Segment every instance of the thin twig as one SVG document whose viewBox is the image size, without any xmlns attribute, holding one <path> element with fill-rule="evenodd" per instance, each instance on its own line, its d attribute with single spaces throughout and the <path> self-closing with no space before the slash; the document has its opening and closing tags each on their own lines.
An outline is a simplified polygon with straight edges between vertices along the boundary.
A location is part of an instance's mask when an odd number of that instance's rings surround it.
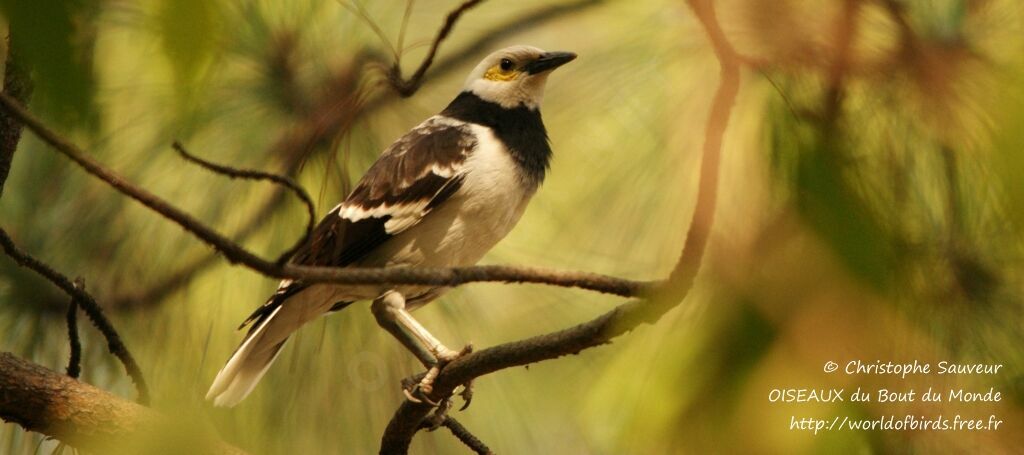
<svg viewBox="0 0 1024 455">
<path fill-rule="evenodd" d="M 452 417 L 447 417 L 441 426 L 448 428 L 455 437 L 476 453 L 480 455 L 488 455 L 493 453 L 490 448 L 474 435 L 467 430 L 464 426 Z"/>
<path fill-rule="evenodd" d="M 396 60 L 399 64 L 404 51 L 404 44 L 405 36 L 415 0 L 406 0 L 406 6 L 400 27 L 396 46 L 397 56 Z"/>
<path fill-rule="evenodd" d="M 66 371 L 69 376 L 77 379 L 81 371 L 81 346 L 78 329 L 77 320 L 78 304 L 75 296 L 71 296 L 66 316 L 66 321 L 70 350 L 69 362 Z M 73 282 L 74 286 L 78 289 L 84 290 L 84 280 L 79 277 Z"/>
<path fill-rule="evenodd" d="M 448 416 L 444 416 L 440 425 L 448 429 L 458 440 L 464 444 L 475 453 L 481 455 L 490 455 L 494 452 L 484 443 L 453 417 Z M 422 421 L 419 429 L 428 429 L 431 425 L 428 421 Z"/>
<path fill-rule="evenodd" d="M 384 45 L 390 49 L 394 59 L 399 59 L 400 50 L 393 45 L 391 43 L 387 36 L 377 23 L 372 18 L 359 0 L 353 0 L 351 4 L 343 0 L 339 0 L 340 5 L 361 18 L 370 28 L 374 32 Z"/>
<path fill-rule="evenodd" d="M 689 293 L 702 261 L 713 221 L 717 197 L 718 172 L 722 142 L 739 88 L 741 60 L 729 44 L 717 21 L 711 0 L 688 0 L 689 4 L 706 30 L 720 64 L 721 79 L 713 100 L 706 128 L 696 206 L 680 258 L 666 283 L 654 290 L 648 299 L 627 302 L 592 320 L 564 330 L 472 352 L 453 361 L 442 369 L 434 380 L 432 391 L 426 398 L 435 403 L 448 398 L 458 386 L 481 376 L 503 369 L 553 359 L 605 344 L 642 324 L 655 322 L 665 313 L 679 304 Z M 429 404 L 405 400 L 396 411 L 382 436 L 380 453 L 406 454 L 413 437 L 420 429 L 420 424 L 433 409 Z"/>
<path fill-rule="evenodd" d="M 189 153 L 180 142 L 176 141 L 171 145 L 183 158 L 213 172 L 233 178 L 270 181 L 287 188 L 305 204 L 308 214 L 307 226 L 304 236 L 290 248 L 281 254 L 274 263 L 283 264 L 300 248 L 308 241 L 315 227 L 316 222 L 315 205 L 308 193 L 296 182 L 289 177 L 262 171 L 236 168 L 211 162 L 198 157 Z"/>
<path fill-rule="evenodd" d="M 389 74 L 389 81 L 398 94 L 403 97 L 408 97 L 415 93 L 421 85 L 426 72 L 433 63 L 440 45 L 449 35 L 462 14 L 480 3 L 484 0 L 467 0 L 448 14 L 443 25 L 436 35 L 426 56 L 417 69 L 409 79 L 403 79 L 400 63 L 396 60 Z"/>
<path fill-rule="evenodd" d="M 149 404 L 149 391 L 140 368 L 122 341 L 117 331 L 103 313 L 99 304 L 85 291 L 77 287 L 65 276 L 39 260 L 18 249 L 12 240 L 4 230 L 0 227 L 0 244 L 7 255 L 14 259 L 16 263 L 32 270 L 53 283 L 73 298 L 107 340 L 110 352 L 118 358 L 124 366 L 127 373 L 134 383 L 137 390 L 139 404 Z"/>
</svg>

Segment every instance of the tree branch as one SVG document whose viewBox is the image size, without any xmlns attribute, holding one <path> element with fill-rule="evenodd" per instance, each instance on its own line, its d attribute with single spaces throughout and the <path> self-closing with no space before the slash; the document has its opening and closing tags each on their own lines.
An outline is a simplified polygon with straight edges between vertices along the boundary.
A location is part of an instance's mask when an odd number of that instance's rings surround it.
<svg viewBox="0 0 1024 455">
<path fill-rule="evenodd" d="M 388 76 L 389 81 L 398 94 L 403 97 L 408 97 L 415 93 L 421 85 L 426 72 L 433 63 L 440 45 L 449 35 L 462 14 L 480 3 L 484 0 L 467 0 L 448 14 L 443 25 L 435 37 L 427 54 L 413 75 L 408 79 L 403 79 L 400 62 L 396 60 Z"/>
<path fill-rule="evenodd" d="M 75 447 L 95 453 L 149 453 L 158 448 L 165 453 L 244 454 L 241 450 L 224 443 L 198 426 L 182 432 L 181 422 L 175 422 L 151 409 L 121 398 L 102 390 L 36 364 L 18 358 L 8 352 L 0 352 L 0 419 L 21 425 L 27 430 L 49 435 Z M 165 436 L 173 433 L 172 438 Z"/>
<path fill-rule="evenodd" d="M 493 454 L 490 448 L 474 435 L 459 422 L 450 416 L 444 416 L 441 421 L 440 425 L 448 429 L 457 439 L 468 447 L 475 453 L 481 455 L 488 455 Z M 424 420 L 420 425 L 420 429 L 426 429 L 434 431 L 428 427 L 432 426 Z"/>
<path fill-rule="evenodd" d="M 66 371 L 67 375 L 73 378 L 78 378 L 81 371 L 81 345 L 79 336 L 77 320 L 78 304 L 76 297 L 71 296 L 66 315 L 66 321 L 70 350 L 69 362 Z M 75 287 L 84 290 L 84 282 L 81 278 L 77 278 L 73 283 Z"/>
<path fill-rule="evenodd" d="M 110 352 L 122 362 L 127 373 L 135 384 L 138 395 L 138 401 L 143 404 L 148 404 L 149 398 L 149 391 L 141 371 L 134 358 L 125 346 L 116 330 L 103 313 L 98 303 L 85 291 L 74 284 L 66 277 L 39 260 L 18 249 L 12 240 L 4 230 L 0 227 L 0 244 L 7 255 L 20 265 L 32 270 L 53 283 L 74 299 L 106 339 Z"/>
<path fill-rule="evenodd" d="M 14 53 L 12 45 L 8 42 L 3 84 L 3 93 L 15 100 L 20 104 L 26 105 L 32 91 L 32 86 L 28 71 Z M 20 139 L 22 127 L 14 118 L 8 115 L 0 115 L 0 196 L 2 196 L 5 182 L 8 177 L 14 154 Z"/>
<path fill-rule="evenodd" d="M 579 353 L 584 349 L 602 345 L 644 323 L 653 323 L 684 299 L 692 286 L 702 260 L 713 221 L 717 195 L 718 170 L 724 133 L 739 89 L 739 70 L 741 61 L 727 40 L 717 21 L 711 0 L 688 0 L 689 4 L 706 30 L 720 63 L 721 79 L 715 95 L 706 128 L 696 206 L 683 250 L 668 282 L 651 291 L 649 299 L 630 301 L 588 322 L 560 331 L 504 344 L 470 353 L 451 362 L 440 371 L 427 398 L 436 402 L 451 396 L 456 387 L 480 376 L 503 369 Z M 404 454 L 423 421 L 433 409 L 429 404 L 405 400 L 395 412 L 382 437 L 380 454 Z"/>
</svg>

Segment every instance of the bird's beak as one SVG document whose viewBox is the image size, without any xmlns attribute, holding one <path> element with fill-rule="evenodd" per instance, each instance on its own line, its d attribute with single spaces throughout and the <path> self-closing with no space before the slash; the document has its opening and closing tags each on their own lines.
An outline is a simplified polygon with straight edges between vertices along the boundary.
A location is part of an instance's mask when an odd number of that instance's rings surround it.
<svg viewBox="0 0 1024 455">
<path fill-rule="evenodd" d="M 552 70 L 573 60 L 577 57 L 577 54 L 570 52 L 545 52 L 536 59 L 525 66 L 526 71 L 532 75 Z"/>
</svg>

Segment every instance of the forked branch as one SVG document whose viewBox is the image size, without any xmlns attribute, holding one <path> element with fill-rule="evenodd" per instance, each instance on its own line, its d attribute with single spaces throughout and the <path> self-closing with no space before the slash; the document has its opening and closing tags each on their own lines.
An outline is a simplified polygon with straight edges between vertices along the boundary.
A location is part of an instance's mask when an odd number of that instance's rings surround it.
<svg viewBox="0 0 1024 455">
<path fill-rule="evenodd" d="M 136 387 L 138 395 L 138 401 L 143 404 L 149 404 L 149 391 L 142 373 L 137 363 L 121 339 L 119 334 L 104 314 L 101 307 L 89 293 L 85 292 L 84 287 L 77 285 L 66 277 L 41 261 L 20 250 L 4 230 L 0 227 L 0 245 L 6 254 L 20 265 L 33 271 L 45 278 L 60 288 L 73 299 L 72 304 L 80 307 L 106 339 L 111 353 L 121 361 Z"/>
<path fill-rule="evenodd" d="M 433 63 L 440 45 L 449 35 L 462 14 L 480 3 L 484 0 L 467 0 L 447 15 L 445 21 L 432 42 L 427 54 L 412 76 L 408 79 L 403 78 L 400 64 L 397 60 L 389 73 L 389 80 L 394 89 L 403 97 L 411 96 L 418 90 L 423 81 L 426 72 Z"/>
</svg>

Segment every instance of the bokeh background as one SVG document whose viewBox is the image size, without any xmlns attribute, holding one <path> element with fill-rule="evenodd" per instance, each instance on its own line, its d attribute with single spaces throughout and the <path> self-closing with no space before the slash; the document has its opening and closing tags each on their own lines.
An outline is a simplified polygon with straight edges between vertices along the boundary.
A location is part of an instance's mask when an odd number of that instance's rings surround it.
<svg viewBox="0 0 1024 455">
<path fill-rule="evenodd" d="M 477 381 L 474 405 L 456 417 L 500 453 L 1020 453 L 1024 431 L 1024 280 L 1024 7 L 1016 0 L 716 0 L 719 23 L 744 60 L 741 87 L 725 139 L 716 222 L 697 285 L 686 301 L 658 322 L 579 355 L 489 375 Z M 550 78 L 543 111 L 555 153 L 550 175 L 517 228 L 483 261 L 579 269 L 641 279 L 664 277 L 679 255 L 693 206 L 705 121 L 718 80 L 718 64 L 703 30 L 684 1 L 484 2 L 461 18 L 418 94 L 398 99 L 383 80 L 397 47 L 407 75 L 415 69 L 447 13 L 459 2 L 170 0 L 1 1 L 0 14 L 14 25 L 10 41 L 36 68 L 31 109 L 89 151 L 98 160 L 270 258 L 294 242 L 306 223 L 303 207 L 271 186 L 222 178 L 182 161 L 168 146 L 176 138 L 207 160 L 293 175 L 309 190 L 323 215 L 393 139 L 449 102 L 476 61 L 497 47 L 522 43 L 581 55 Z M 255 453 L 371 453 L 401 397 L 398 380 L 420 370 L 415 361 L 375 324 L 365 303 L 310 324 L 289 345 L 254 393 L 235 409 L 214 409 L 201 399 L 212 378 L 243 335 L 233 330 L 277 283 L 221 259 L 177 227 L 93 179 L 26 133 L 0 203 L 0 222 L 23 248 L 72 276 L 81 276 L 111 316 L 147 375 L 158 410 L 215 428 L 224 439 Z M 621 300 L 567 288 L 473 283 L 416 313 L 448 345 L 488 346 L 566 327 L 608 310 Z M 9 260 L 0 258 L 0 348 L 60 371 L 66 361 L 65 296 Z M 770 404 L 771 388 L 920 389 L 930 386 L 1002 391 L 1002 402 L 983 404 Z M 790 418 L 876 417 L 891 414 L 1002 419 L 998 432 L 791 432 Z M 826 360 L 1003 363 L 995 376 L 849 376 L 822 372 Z M 129 398 L 134 389 L 95 331 L 84 326 L 84 380 Z M 0 454 L 48 453 L 57 444 L 8 423 L 0 427 Z M 443 430 L 416 436 L 413 453 L 462 453 L 466 449 Z M 293 132 L 318 127 L 318 141 L 295 144 Z"/>
</svg>

